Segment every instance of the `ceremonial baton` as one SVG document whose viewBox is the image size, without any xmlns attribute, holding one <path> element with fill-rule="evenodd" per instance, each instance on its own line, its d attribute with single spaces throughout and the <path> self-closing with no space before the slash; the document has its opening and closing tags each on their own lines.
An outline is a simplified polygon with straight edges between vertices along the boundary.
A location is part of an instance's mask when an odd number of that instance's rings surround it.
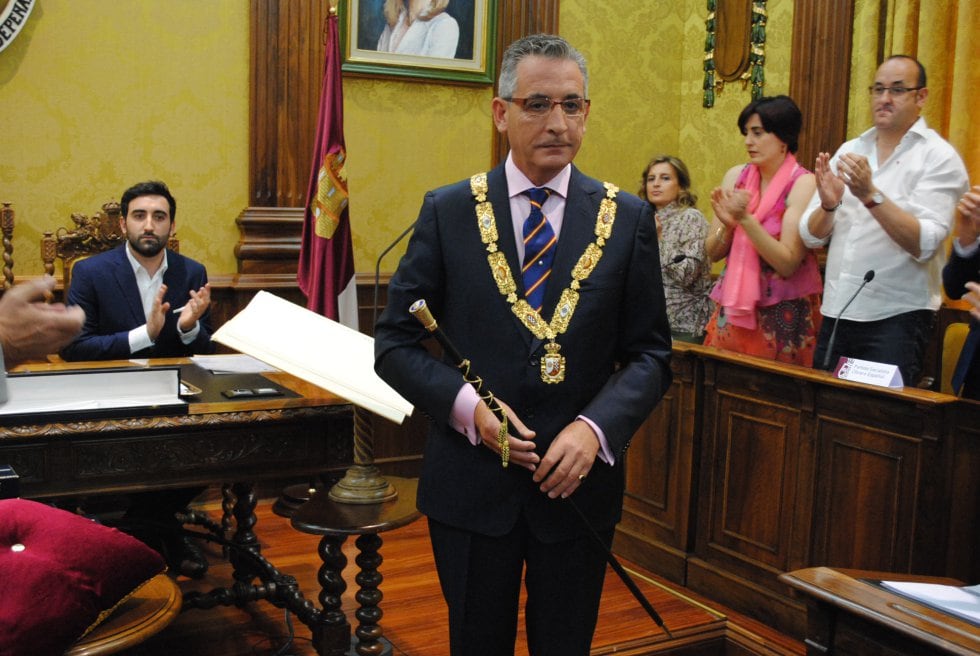
<svg viewBox="0 0 980 656">
<path fill-rule="evenodd" d="M 509 455 L 509 445 L 507 441 L 508 423 L 506 412 L 489 390 L 483 389 L 483 380 L 471 371 L 469 360 L 462 357 L 445 334 L 439 327 L 424 299 L 419 299 L 410 306 L 409 311 L 440 344 L 446 353 L 463 373 L 464 380 L 471 385 L 501 423 L 497 438 L 501 450 L 502 466 L 507 467 Z M 565 501 L 569 503 L 595 542 L 605 554 L 608 563 L 647 613 L 665 633 L 669 638 L 673 637 L 661 617 L 633 580 L 571 497 L 566 497 Z"/>
</svg>

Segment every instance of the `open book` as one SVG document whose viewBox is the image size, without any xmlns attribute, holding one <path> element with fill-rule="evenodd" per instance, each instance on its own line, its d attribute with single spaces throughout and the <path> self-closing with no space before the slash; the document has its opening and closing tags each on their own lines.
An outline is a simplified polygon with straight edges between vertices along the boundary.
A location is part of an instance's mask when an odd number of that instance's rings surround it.
<svg viewBox="0 0 980 656">
<path fill-rule="evenodd" d="M 213 334 L 212 339 L 327 390 L 359 406 L 397 423 L 401 423 L 414 407 L 377 376 L 374 370 L 374 339 L 265 291 L 259 291 L 248 305 Z"/>
</svg>

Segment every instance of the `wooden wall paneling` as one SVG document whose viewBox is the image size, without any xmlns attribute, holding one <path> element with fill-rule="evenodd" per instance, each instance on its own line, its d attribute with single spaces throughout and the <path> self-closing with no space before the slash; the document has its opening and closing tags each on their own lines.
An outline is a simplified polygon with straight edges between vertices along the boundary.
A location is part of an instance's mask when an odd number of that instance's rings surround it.
<svg viewBox="0 0 980 656">
<path fill-rule="evenodd" d="M 707 477 L 707 498 L 701 498 L 698 511 L 706 530 L 696 551 L 698 557 L 719 567 L 748 576 L 785 569 L 789 556 L 789 537 L 796 503 L 796 472 L 799 463 L 800 405 L 796 386 L 767 374 L 740 367 L 719 366 L 717 370 L 713 394 L 715 398 L 714 430 L 706 433 L 704 439 L 711 441 L 711 459 L 702 460 L 702 476 Z"/>
<path fill-rule="evenodd" d="M 250 204 L 259 207 L 302 207 L 305 201 L 314 138 L 324 54 L 324 23 L 328 10 L 326 2 L 293 2 L 289 0 L 251 0 L 250 61 L 251 88 L 250 93 Z"/>
<path fill-rule="evenodd" d="M 911 521 L 915 516 L 915 480 L 919 462 L 917 440 L 867 425 L 824 420 L 819 431 L 821 472 L 816 490 L 818 512 L 814 517 L 815 529 L 812 559 L 822 565 L 884 571 L 908 572 L 911 538 Z"/>
<path fill-rule="evenodd" d="M 803 125 L 797 157 L 803 166 L 812 169 L 817 154 L 821 151 L 834 152 L 846 139 L 854 0 L 798 0 L 794 4 L 793 33 L 790 84 L 790 95 L 800 107 L 803 115 Z"/>
<path fill-rule="evenodd" d="M 952 445 L 949 451 L 950 462 L 944 463 L 943 471 L 952 472 L 946 479 L 945 497 L 950 500 L 947 513 L 950 521 L 946 556 L 948 576 L 967 582 L 980 582 L 980 559 L 976 551 L 978 535 L 977 519 L 980 515 L 980 428 L 980 402 L 961 400 L 946 437 Z"/>
<path fill-rule="evenodd" d="M 686 562 L 693 545 L 693 500 L 697 477 L 694 467 L 694 455 L 697 451 L 697 437 L 700 431 L 694 426 L 699 417 L 697 404 L 700 370 L 698 359 L 678 352 L 672 360 L 674 380 L 665 397 L 634 437 L 626 458 L 626 488 L 622 520 L 617 528 L 616 550 L 631 560 L 653 568 L 670 580 L 683 584 L 686 580 Z"/>
</svg>

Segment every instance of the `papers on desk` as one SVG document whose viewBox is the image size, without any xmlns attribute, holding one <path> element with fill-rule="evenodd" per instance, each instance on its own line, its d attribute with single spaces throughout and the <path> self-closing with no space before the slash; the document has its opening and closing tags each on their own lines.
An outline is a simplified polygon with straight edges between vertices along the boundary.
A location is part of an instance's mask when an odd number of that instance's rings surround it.
<svg viewBox="0 0 980 656">
<path fill-rule="evenodd" d="M 414 407 L 377 376 L 374 370 L 374 339 L 267 292 L 259 291 L 247 306 L 212 335 L 213 340 L 249 355 L 340 396 L 357 405 L 397 423 L 401 423 Z"/>
<path fill-rule="evenodd" d="M 215 374 L 232 374 L 277 372 L 277 368 L 269 365 L 247 354 L 220 354 L 216 355 L 195 355 L 190 358 L 198 366 Z"/>
<path fill-rule="evenodd" d="M 963 618 L 976 624 L 980 624 L 980 585 L 962 587 L 958 586 L 914 582 L 894 581 L 881 581 L 881 585 L 885 588 L 903 595 L 947 613 Z"/>
<path fill-rule="evenodd" d="M 98 369 L 78 371 L 34 373 L 10 375 L 7 380 L 8 402 L 0 407 L 0 417 L 59 413 L 84 417 L 100 411 L 124 409 L 133 409 L 133 416 L 156 414 L 165 409 L 182 413 L 186 411 L 186 403 L 179 398 L 179 368 L 149 368 L 145 369 Z"/>
</svg>

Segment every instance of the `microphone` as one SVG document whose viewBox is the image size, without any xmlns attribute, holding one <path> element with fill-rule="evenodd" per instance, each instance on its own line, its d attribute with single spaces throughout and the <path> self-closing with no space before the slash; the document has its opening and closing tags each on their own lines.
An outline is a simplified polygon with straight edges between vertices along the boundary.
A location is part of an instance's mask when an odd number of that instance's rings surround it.
<svg viewBox="0 0 980 656">
<path fill-rule="evenodd" d="M 835 321 L 827 346 L 822 367 L 824 370 L 828 370 L 832 352 L 834 347 L 839 320 L 848 307 L 855 299 L 865 286 L 875 278 L 875 270 L 868 270 L 864 276 L 863 281 L 838 314 L 834 321 Z"/>
<path fill-rule="evenodd" d="M 374 327 L 377 322 L 379 289 L 380 285 L 380 265 L 383 258 L 401 241 L 414 229 L 417 223 L 417 218 L 393 241 L 383 250 L 377 259 L 375 269 L 373 294 L 372 335 L 374 331 Z"/>
<path fill-rule="evenodd" d="M 669 264 L 672 265 L 682 262 L 686 259 L 692 259 L 690 260 L 700 261 L 700 258 L 682 253 L 681 253 L 674 256 Z"/>
</svg>

